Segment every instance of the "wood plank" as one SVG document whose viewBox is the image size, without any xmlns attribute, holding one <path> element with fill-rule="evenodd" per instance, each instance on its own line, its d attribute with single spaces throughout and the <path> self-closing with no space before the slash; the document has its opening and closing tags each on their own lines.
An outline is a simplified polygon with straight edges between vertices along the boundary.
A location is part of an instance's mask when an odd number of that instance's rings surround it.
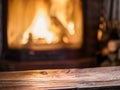
<svg viewBox="0 0 120 90">
<path fill-rule="evenodd" d="M 60 89 L 76 90 L 80 89 L 81 90 L 91 90 L 91 88 L 94 90 L 102 90 L 99 88 L 103 88 L 106 90 L 112 90 L 107 88 L 113 87 L 118 89 L 112 89 L 115 90 L 120 90 L 120 66 L 116 67 L 105 67 L 97 68 L 79 69 L 60 69 L 42 70 L 36 70 L 22 71 L 4 72 L 0 72 L 0 90 L 37 90 L 52 89 L 57 89 L 62 90 Z"/>
</svg>

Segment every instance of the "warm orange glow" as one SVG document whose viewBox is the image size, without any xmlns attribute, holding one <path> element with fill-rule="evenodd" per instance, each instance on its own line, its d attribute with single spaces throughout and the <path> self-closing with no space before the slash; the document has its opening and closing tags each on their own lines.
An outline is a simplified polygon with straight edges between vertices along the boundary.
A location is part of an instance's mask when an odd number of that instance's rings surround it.
<svg viewBox="0 0 120 90">
<path fill-rule="evenodd" d="M 32 22 L 32 23 L 27 29 L 23 36 L 22 43 L 22 44 L 26 44 L 30 41 L 29 40 L 31 34 L 32 43 L 33 42 L 38 39 L 43 39 L 39 42 L 42 44 L 47 43 L 49 44 L 53 42 L 54 40 L 55 42 L 55 36 L 53 32 L 51 31 L 50 30 L 50 21 L 48 17 L 47 12 L 48 10 L 46 9 L 48 9 L 44 2 L 45 1 L 41 1 L 40 0 L 36 1 L 36 14 L 33 21 Z"/>
<path fill-rule="evenodd" d="M 25 48 L 36 50 L 45 50 L 65 48 L 72 48 L 74 49 L 79 48 L 82 46 L 83 42 L 83 19 L 82 8 L 82 4 L 81 0 L 28 0 L 26 3 L 25 0 L 8 0 L 8 15 L 7 30 L 8 28 L 7 34 L 8 46 L 11 48 L 20 49 Z"/>
<path fill-rule="evenodd" d="M 65 43 L 69 43 L 69 39 L 67 37 L 63 37 L 63 42 Z"/>
<path fill-rule="evenodd" d="M 70 22 L 69 24 L 68 22 L 68 30 L 71 35 L 74 35 L 75 33 L 74 27 L 74 23 Z"/>
<path fill-rule="evenodd" d="M 65 26 L 67 25 L 67 20 L 66 22 L 67 14 L 66 16 L 67 12 L 69 12 L 66 8 L 68 3 L 72 4 L 68 1 L 70 0 L 51 0 L 51 1 L 53 5 L 51 9 L 51 15 L 55 15 L 61 23 Z"/>
<path fill-rule="evenodd" d="M 98 34 L 97 37 L 99 41 L 100 39 L 101 41 L 102 37 L 103 34 L 101 30 L 98 30 Z"/>
<path fill-rule="evenodd" d="M 46 43 L 51 43 L 55 40 L 55 36 L 53 32 L 50 31 L 50 23 L 47 19 L 47 18 L 44 13 L 39 12 L 35 17 L 35 18 L 32 23 L 27 30 L 28 31 L 24 33 L 23 37 L 22 44 L 26 44 L 27 43 L 29 38 L 29 36 L 30 32 L 32 36 L 32 40 L 39 39 L 40 39 L 40 38 L 45 40 Z"/>
</svg>

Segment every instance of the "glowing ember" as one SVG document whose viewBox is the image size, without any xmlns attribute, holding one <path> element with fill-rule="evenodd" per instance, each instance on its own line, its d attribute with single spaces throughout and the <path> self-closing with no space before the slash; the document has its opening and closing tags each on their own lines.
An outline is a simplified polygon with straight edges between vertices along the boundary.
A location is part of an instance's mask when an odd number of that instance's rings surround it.
<svg viewBox="0 0 120 90">
<path fill-rule="evenodd" d="M 98 34 L 97 37 L 99 41 L 100 39 L 101 41 L 102 37 L 103 34 L 101 30 L 98 30 Z"/>
</svg>

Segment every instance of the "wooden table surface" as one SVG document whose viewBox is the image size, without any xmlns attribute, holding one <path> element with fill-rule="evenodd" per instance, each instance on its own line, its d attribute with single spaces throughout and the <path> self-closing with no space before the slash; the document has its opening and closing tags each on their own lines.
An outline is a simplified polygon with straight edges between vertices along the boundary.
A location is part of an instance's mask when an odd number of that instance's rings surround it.
<svg viewBox="0 0 120 90">
<path fill-rule="evenodd" d="M 120 66 L 116 66 L 118 67 L 104 67 L 96 68 L 78 69 L 63 69 L 39 70 L 20 71 L 4 72 L 0 72 L 0 90 L 44 90 L 49 89 L 54 90 L 52 89 L 59 90 L 63 89 L 66 90 L 102 90 L 98 88 L 102 88 L 106 90 L 120 90 Z M 112 89 L 113 88 L 115 89 Z"/>
</svg>

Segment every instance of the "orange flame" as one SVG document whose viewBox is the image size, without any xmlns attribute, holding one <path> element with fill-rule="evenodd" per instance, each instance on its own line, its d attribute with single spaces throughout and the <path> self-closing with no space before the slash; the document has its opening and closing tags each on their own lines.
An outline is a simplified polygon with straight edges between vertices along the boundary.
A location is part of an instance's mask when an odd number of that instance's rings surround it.
<svg viewBox="0 0 120 90">
<path fill-rule="evenodd" d="M 47 44 L 48 42 L 48 44 L 53 42 L 55 40 L 55 36 L 53 32 L 51 32 L 49 26 L 50 28 L 50 23 L 47 18 L 47 17 L 44 13 L 38 12 L 38 14 L 36 14 L 35 18 L 32 23 L 24 34 L 23 36 L 22 43 L 22 44 L 26 44 L 28 42 L 29 38 L 29 35 L 31 32 L 33 41 L 35 39 L 40 39 L 38 38 L 44 39 Z"/>
</svg>

